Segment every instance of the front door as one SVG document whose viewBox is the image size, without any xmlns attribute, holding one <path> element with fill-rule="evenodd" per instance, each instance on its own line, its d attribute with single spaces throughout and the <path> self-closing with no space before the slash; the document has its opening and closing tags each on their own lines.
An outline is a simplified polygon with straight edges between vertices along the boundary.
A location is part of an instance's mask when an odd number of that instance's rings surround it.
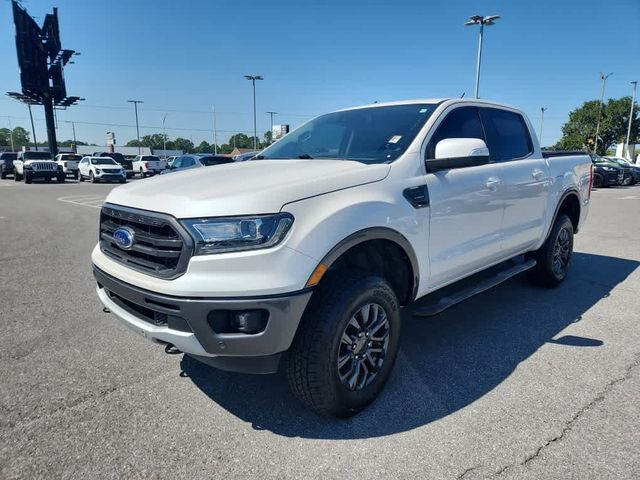
<svg viewBox="0 0 640 480">
<path fill-rule="evenodd" d="M 436 288 L 452 282 L 494 263 L 500 255 L 504 202 L 502 198 L 502 184 L 503 166 L 498 162 L 484 165 L 446 170 L 426 175 L 430 204 L 430 224 L 429 253 L 431 272 L 429 287 Z M 449 138 L 478 138 L 486 141 L 479 115 L 478 107 L 466 106 L 450 110 L 436 129 L 427 146 L 426 161 L 435 158 L 435 146 L 438 141 Z"/>
</svg>

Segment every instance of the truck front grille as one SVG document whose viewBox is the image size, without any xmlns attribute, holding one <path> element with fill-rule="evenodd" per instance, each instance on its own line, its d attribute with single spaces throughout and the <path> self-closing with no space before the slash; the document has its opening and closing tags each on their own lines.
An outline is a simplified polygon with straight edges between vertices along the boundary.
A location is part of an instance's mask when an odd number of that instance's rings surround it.
<svg viewBox="0 0 640 480">
<path fill-rule="evenodd" d="M 42 171 L 52 171 L 57 170 L 58 165 L 56 163 L 50 162 L 35 162 L 31 164 L 31 168 L 35 170 Z"/>
<path fill-rule="evenodd" d="M 168 215 L 107 204 L 101 209 L 99 243 L 103 253 L 113 259 L 133 269 L 158 277 L 171 279 L 179 276 L 185 272 L 193 249 L 193 242 L 188 234 L 175 218 Z M 122 249 L 114 240 L 113 233 L 122 226 L 133 232 L 134 239 L 133 244 L 129 249 Z"/>
</svg>

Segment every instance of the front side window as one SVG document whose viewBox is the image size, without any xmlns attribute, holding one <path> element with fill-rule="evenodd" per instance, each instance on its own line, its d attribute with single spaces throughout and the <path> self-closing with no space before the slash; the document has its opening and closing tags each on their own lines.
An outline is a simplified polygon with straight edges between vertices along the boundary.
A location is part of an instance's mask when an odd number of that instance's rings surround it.
<svg viewBox="0 0 640 480">
<path fill-rule="evenodd" d="M 184 168 L 193 166 L 195 163 L 194 159 L 191 157 L 185 157 L 183 158 L 182 167 Z"/>
<path fill-rule="evenodd" d="M 369 164 L 392 162 L 404 153 L 436 108 L 438 104 L 404 104 L 362 108 L 331 113 L 316 118 L 290 133 L 263 151 L 256 159 L 328 159 L 351 160 Z"/>
<path fill-rule="evenodd" d="M 446 118 L 441 122 L 436 131 L 429 141 L 426 152 L 426 159 L 435 159 L 435 149 L 438 142 L 445 139 L 458 138 L 475 138 L 485 140 L 485 137 L 477 107 L 460 107 L 447 114 Z"/>
<path fill-rule="evenodd" d="M 483 123 L 487 136 L 487 143 L 492 162 L 501 162 L 508 161 L 525 157 L 533 152 L 533 144 L 526 124 L 522 116 L 517 113 L 494 108 L 481 108 L 481 114 Z"/>
</svg>

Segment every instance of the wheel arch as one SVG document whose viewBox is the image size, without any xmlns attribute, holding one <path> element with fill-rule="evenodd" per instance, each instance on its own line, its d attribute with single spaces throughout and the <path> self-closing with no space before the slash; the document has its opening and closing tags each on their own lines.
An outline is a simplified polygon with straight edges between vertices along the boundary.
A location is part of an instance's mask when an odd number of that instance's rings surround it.
<svg viewBox="0 0 640 480">
<path fill-rule="evenodd" d="M 545 243 L 548 238 L 552 230 L 557 218 L 561 214 L 566 214 L 570 219 L 573 225 L 574 233 L 578 233 L 581 209 L 580 202 L 580 196 L 577 189 L 571 188 L 564 192 L 557 203 L 553 217 L 551 222 L 547 229 L 545 237 Z"/>
<path fill-rule="evenodd" d="M 402 305 L 406 305 L 415 299 L 419 283 L 419 266 L 416 254 L 409 240 L 403 235 L 397 231 L 387 227 L 370 227 L 358 231 L 348 236 L 339 242 L 325 255 L 321 261 L 328 269 L 328 273 L 341 267 L 341 262 L 355 257 L 358 252 L 366 253 L 367 249 L 374 249 L 377 253 L 376 258 L 370 258 L 370 265 L 385 276 L 394 288 Z M 402 263 L 393 266 L 389 261 L 395 254 L 399 255 Z M 384 256 L 387 252 L 389 256 Z"/>
</svg>

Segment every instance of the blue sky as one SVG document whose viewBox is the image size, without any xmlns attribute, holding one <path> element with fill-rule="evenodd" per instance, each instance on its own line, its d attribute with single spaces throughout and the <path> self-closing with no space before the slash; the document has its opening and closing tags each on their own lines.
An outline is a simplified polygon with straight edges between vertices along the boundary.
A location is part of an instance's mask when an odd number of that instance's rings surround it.
<svg viewBox="0 0 640 480">
<path fill-rule="evenodd" d="M 53 5 L 58 7 L 63 46 L 82 53 L 65 71 L 68 93 L 86 98 L 82 105 L 58 113 L 58 139 L 72 138 L 70 120 L 76 121 L 77 139 L 104 144 L 106 131 L 115 130 L 119 145 L 135 137 L 134 112 L 127 99 L 143 99 L 140 112 L 141 135 L 161 131 L 161 116 L 166 112 L 166 130 L 169 137 L 183 136 L 196 142 L 213 140 L 211 105 L 216 105 L 219 144 L 224 142 L 233 131 L 252 131 L 252 92 L 244 74 L 260 74 L 266 79 L 257 84 L 258 132 L 269 130 L 269 110 L 276 111 L 275 123 L 289 123 L 294 127 L 314 115 L 359 104 L 402 99 L 473 95 L 478 28 L 462 25 L 471 14 L 500 14 L 503 18 L 486 30 L 480 93 L 483 98 L 509 103 L 524 109 L 538 129 L 541 105 L 546 107 L 543 144 L 551 144 L 561 137 L 560 129 L 572 109 L 600 95 L 599 71 L 614 72 L 607 82 L 607 98 L 631 94 L 631 80 L 640 80 L 640 0 L 410 0 L 282 0 L 269 2 L 238 0 L 113 0 L 106 2 L 71 0 L 28 0 L 23 3 L 40 24 Z M 0 1 L 0 92 L 20 90 L 10 1 Z M 27 107 L 4 96 L 0 97 L 0 127 L 19 124 L 28 128 Z M 46 139 L 42 107 L 35 107 L 37 140 Z"/>
</svg>

